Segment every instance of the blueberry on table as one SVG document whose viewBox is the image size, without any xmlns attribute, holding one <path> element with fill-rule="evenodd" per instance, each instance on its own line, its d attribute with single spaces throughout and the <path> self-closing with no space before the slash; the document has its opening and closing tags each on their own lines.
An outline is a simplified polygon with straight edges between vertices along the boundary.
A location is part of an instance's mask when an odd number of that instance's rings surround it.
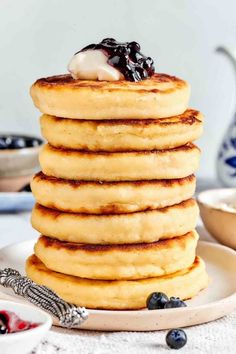
<svg viewBox="0 0 236 354">
<path fill-rule="evenodd" d="M 164 307 L 165 309 L 172 308 L 176 308 L 185 307 L 187 306 L 185 302 L 183 301 L 178 297 L 170 297 L 169 301 L 167 302 L 166 303 Z"/>
<path fill-rule="evenodd" d="M 173 329 L 169 331 L 168 332 L 166 336 L 166 342 L 168 346 L 172 349 L 179 349 L 183 347 L 187 342 L 187 336 L 185 332 L 181 329 Z"/>
<path fill-rule="evenodd" d="M 169 300 L 169 299 L 166 294 L 165 294 L 161 292 L 152 292 L 148 297 L 146 301 L 147 308 L 150 310 L 161 309 L 163 309 L 165 305 Z"/>
</svg>

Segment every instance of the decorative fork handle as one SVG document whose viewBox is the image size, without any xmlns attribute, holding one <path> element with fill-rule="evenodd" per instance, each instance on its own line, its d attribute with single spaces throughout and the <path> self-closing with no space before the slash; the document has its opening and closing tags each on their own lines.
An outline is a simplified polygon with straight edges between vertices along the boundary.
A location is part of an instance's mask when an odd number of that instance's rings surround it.
<svg viewBox="0 0 236 354">
<path fill-rule="evenodd" d="M 83 307 L 78 307 L 72 304 L 68 303 L 63 300 L 52 290 L 45 286 L 41 286 L 37 284 L 25 276 L 21 276 L 21 274 L 16 270 L 10 268 L 6 268 L 0 271 L 0 284 L 7 288 L 11 288 L 14 292 L 16 294 L 23 297 L 27 300 L 48 312 L 59 320 L 59 323 L 64 327 L 70 328 L 73 327 L 78 327 L 88 318 L 88 314 L 87 310 Z"/>
</svg>

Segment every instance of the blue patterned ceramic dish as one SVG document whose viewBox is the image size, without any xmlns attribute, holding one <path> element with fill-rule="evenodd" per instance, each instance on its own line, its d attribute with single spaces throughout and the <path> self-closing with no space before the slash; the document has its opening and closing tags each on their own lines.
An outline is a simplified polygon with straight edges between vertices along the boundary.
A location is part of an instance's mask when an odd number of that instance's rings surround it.
<svg viewBox="0 0 236 354">
<path fill-rule="evenodd" d="M 236 187 L 236 112 L 232 121 L 223 139 L 217 158 L 217 174 L 219 179 L 223 186 L 230 187 Z M 225 47 L 217 47 L 217 51 L 224 54 L 230 61 L 233 67 L 236 73 L 236 49 L 229 48 Z"/>
<path fill-rule="evenodd" d="M 230 125 L 221 145 L 218 155 L 217 160 L 217 174 L 219 179 L 224 186 L 231 187 L 236 187 L 236 114 L 233 121 Z"/>
</svg>

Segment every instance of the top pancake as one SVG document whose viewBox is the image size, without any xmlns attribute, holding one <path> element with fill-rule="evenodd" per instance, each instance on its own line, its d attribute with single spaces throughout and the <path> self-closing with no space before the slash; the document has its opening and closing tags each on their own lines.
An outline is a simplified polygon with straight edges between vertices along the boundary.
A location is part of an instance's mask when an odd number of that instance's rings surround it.
<svg viewBox="0 0 236 354">
<path fill-rule="evenodd" d="M 30 92 L 35 105 L 43 113 L 60 117 L 76 119 L 88 119 L 92 120 L 101 119 L 149 119 L 164 118 L 181 114 L 187 109 L 190 93 L 190 87 L 188 83 L 176 77 L 157 73 L 150 78 L 139 82 L 131 82 L 126 80 L 109 82 L 105 81 L 75 80 L 69 75 L 61 75 L 44 78 L 37 80 L 32 86 Z"/>
</svg>

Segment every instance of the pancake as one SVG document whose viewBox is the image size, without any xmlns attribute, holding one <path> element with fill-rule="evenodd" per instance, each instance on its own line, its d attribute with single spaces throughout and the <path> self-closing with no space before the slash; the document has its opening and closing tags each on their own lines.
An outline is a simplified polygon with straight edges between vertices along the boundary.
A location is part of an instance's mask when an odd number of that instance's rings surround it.
<svg viewBox="0 0 236 354">
<path fill-rule="evenodd" d="M 98 244 L 103 244 L 146 243 L 158 241 L 160 239 L 165 239 L 183 235 L 195 228 L 198 215 L 198 207 L 195 200 L 191 199 L 179 204 L 161 209 L 150 211 L 116 215 L 109 214 L 107 215 L 90 215 L 84 214 L 66 213 L 47 208 L 36 204 L 32 212 L 32 226 L 42 234 L 63 241 L 79 243 Z"/>
<path fill-rule="evenodd" d="M 63 211 L 68 212 L 92 214 L 113 214 L 126 213 L 140 211 L 151 210 L 177 204 L 192 197 L 195 191 L 196 179 L 194 175 L 181 179 L 165 180 L 138 181 L 130 182 L 90 182 L 59 179 L 54 177 L 48 177 L 41 172 L 33 177 L 31 184 L 31 188 L 36 201 L 40 204 L 46 207 Z"/>
<path fill-rule="evenodd" d="M 58 272 L 83 278 L 106 280 L 122 280 L 149 278 L 174 273 L 177 271 L 190 267 L 194 261 L 196 248 L 198 239 L 198 234 L 194 231 L 185 235 L 166 240 L 162 240 L 154 243 L 150 243 L 114 245 L 87 245 L 64 242 L 59 241 L 42 235 L 37 242 L 34 249 L 35 254 L 45 265 L 49 269 Z"/>
<path fill-rule="evenodd" d="M 128 181 L 183 178 L 192 174 L 197 170 L 199 162 L 200 151 L 194 144 L 189 144 L 173 149 L 163 150 L 132 152 L 117 152 L 113 153 L 99 152 L 92 152 L 58 149 L 46 144 L 40 152 L 39 159 L 43 173 L 47 175 L 65 179 L 95 181 Z"/>
<path fill-rule="evenodd" d="M 70 149 L 96 151 L 109 151 L 113 152 L 117 151 L 148 150 L 153 150 L 174 148 L 188 143 L 197 139 L 201 136 L 203 128 L 203 118 L 200 112 L 189 109 L 181 115 L 169 118 L 142 120 L 144 119 L 109 120 L 75 120 L 46 115 L 42 115 L 40 120 L 41 124 L 41 132 L 45 139 L 54 147 Z"/>
<path fill-rule="evenodd" d="M 53 290 L 66 301 L 73 303 L 79 306 L 84 306 L 88 308 L 93 308 L 115 310 L 123 310 L 140 309 L 146 307 L 146 298 L 153 292 L 158 291 L 166 293 L 169 296 L 174 296 L 179 297 L 184 300 L 191 298 L 208 285 L 208 278 L 203 260 L 199 257 L 196 257 L 195 262 L 189 267 L 170 275 L 139 280 L 122 280 L 116 281 L 96 280 L 92 280 L 66 275 L 52 271 L 45 267 L 45 266 L 34 254 L 27 259 L 26 266 L 26 275 L 38 284 L 47 286 Z"/>
<path fill-rule="evenodd" d="M 76 80 L 69 75 L 61 75 L 38 79 L 32 86 L 30 92 L 35 106 L 43 113 L 60 117 L 76 119 L 138 119 L 161 118 L 182 114 L 187 109 L 190 93 L 190 88 L 188 83 L 178 78 L 164 74 L 154 74 L 151 78 L 138 82 L 132 82 L 124 80 L 120 81 L 108 81 Z"/>
</svg>

